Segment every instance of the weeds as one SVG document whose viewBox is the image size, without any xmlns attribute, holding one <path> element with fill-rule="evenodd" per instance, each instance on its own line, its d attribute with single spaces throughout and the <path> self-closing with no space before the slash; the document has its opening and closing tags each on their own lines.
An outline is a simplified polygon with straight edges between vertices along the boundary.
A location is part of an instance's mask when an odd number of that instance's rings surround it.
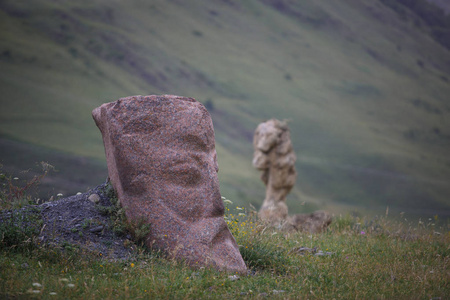
<svg viewBox="0 0 450 300">
<path fill-rule="evenodd" d="M 29 192 L 33 188 L 39 185 L 42 179 L 50 172 L 54 170 L 53 166 L 45 162 L 41 162 L 40 164 L 42 168 L 42 174 L 38 175 L 35 175 L 32 179 L 24 181 L 23 184 L 19 184 L 19 177 L 13 177 L 10 175 L 3 172 L 3 167 L 0 163 L 0 209 L 15 209 L 20 208 L 27 205 L 35 204 Z"/>
<path fill-rule="evenodd" d="M 111 227 L 116 234 L 123 236 L 130 232 L 133 235 L 134 241 L 138 246 L 145 246 L 145 240 L 150 232 L 151 226 L 143 220 L 138 221 L 133 223 L 128 222 L 126 217 L 125 212 L 110 182 L 105 187 L 103 191 L 111 203 L 111 206 L 105 206 L 97 205 L 98 208 L 102 213 L 110 216 Z"/>
<path fill-rule="evenodd" d="M 235 238 L 242 256 L 248 267 L 256 271 L 260 271 L 264 270 L 282 273 L 286 271 L 284 267 L 290 263 L 289 259 L 286 255 L 286 250 L 278 247 L 274 240 L 280 238 L 271 236 L 264 233 L 266 228 L 258 224 L 257 219 L 257 215 L 255 211 L 247 211 L 241 207 L 230 209 L 232 201 L 223 197 L 225 205 L 225 219 L 231 232 Z"/>
<path fill-rule="evenodd" d="M 125 215 L 125 211 L 124 211 L 116 194 L 110 182 L 108 182 L 104 188 L 103 192 L 107 197 L 112 205 L 108 206 L 97 205 L 97 209 L 103 214 L 109 216 L 111 224 L 111 227 L 116 234 L 123 236 L 128 233 L 128 229 L 127 220 Z"/>
<path fill-rule="evenodd" d="M 4 249 L 10 251 L 29 252 L 35 248 L 37 244 L 34 238 L 38 235 L 40 226 L 42 225 L 42 221 L 40 217 L 39 210 L 30 206 L 29 208 L 25 208 L 20 211 L 4 211 L 0 216 L 0 249 Z"/>
</svg>

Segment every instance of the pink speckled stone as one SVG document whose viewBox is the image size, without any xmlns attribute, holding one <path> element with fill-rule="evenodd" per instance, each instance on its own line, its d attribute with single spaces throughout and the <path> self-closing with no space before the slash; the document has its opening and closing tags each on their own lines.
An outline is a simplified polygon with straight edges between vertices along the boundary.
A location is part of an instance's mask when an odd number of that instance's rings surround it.
<svg viewBox="0 0 450 300">
<path fill-rule="evenodd" d="M 194 99 L 170 95 L 133 96 L 107 103 L 93 110 L 93 117 L 102 134 L 104 143 L 110 180 L 126 213 L 129 222 L 137 224 L 142 222 L 150 224 L 151 230 L 146 242 L 148 246 L 162 250 L 170 257 L 183 260 L 191 265 L 200 266 L 212 265 L 218 269 L 236 272 L 246 272 L 246 267 L 237 245 L 224 220 L 224 206 L 221 199 L 217 174 L 218 169 L 212 120 L 205 107 Z"/>
</svg>

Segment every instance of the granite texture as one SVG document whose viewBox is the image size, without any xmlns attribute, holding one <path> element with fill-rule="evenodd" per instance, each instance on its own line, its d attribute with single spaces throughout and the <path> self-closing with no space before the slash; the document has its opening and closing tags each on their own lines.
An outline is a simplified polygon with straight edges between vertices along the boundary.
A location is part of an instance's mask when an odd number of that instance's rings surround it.
<svg viewBox="0 0 450 300">
<path fill-rule="evenodd" d="M 218 169 L 212 120 L 205 107 L 194 99 L 170 95 L 133 96 L 107 103 L 93 110 L 93 117 L 102 134 L 104 143 L 110 180 L 125 211 L 128 221 L 136 225 L 146 224 L 150 225 L 150 232 L 146 240 L 147 246 L 164 251 L 169 257 L 182 260 L 193 266 L 213 266 L 218 269 L 236 272 L 246 272 L 246 267 L 237 245 L 224 220 L 224 206 L 221 198 L 217 173 Z"/>
</svg>

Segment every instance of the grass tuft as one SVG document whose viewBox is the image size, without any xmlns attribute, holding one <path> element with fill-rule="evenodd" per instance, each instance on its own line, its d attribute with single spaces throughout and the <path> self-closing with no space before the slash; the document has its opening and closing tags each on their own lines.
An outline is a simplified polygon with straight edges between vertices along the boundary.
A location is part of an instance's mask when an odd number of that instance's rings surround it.
<svg viewBox="0 0 450 300">
<path fill-rule="evenodd" d="M 142 247 L 145 246 L 145 241 L 151 229 L 150 224 L 142 220 L 132 223 L 128 222 L 126 217 L 125 212 L 117 196 L 115 191 L 110 182 L 108 182 L 103 191 L 111 203 L 113 205 L 107 206 L 98 205 L 97 208 L 104 214 L 110 216 L 111 227 L 115 233 L 120 236 L 124 236 L 129 233 L 133 235 L 134 240 L 137 245 Z"/>
<path fill-rule="evenodd" d="M 37 246 L 37 242 L 34 238 L 38 235 L 40 226 L 42 225 L 42 220 L 40 217 L 39 210 L 33 207 L 28 207 L 18 211 L 2 211 L 0 217 L 0 249 L 8 251 L 19 252 L 30 252 Z"/>
</svg>

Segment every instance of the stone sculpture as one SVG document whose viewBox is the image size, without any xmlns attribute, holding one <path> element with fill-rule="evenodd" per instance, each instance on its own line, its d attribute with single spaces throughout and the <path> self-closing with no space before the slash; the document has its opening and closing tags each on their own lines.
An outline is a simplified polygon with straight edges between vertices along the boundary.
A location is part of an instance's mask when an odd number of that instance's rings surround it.
<svg viewBox="0 0 450 300">
<path fill-rule="evenodd" d="M 191 98 L 168 95 L 134 96 L 107 103 L 93 110 L 93 117 L 102 134 L 104 143 L 110 180 L 125 211 L 128 221 L 133 224 L 149 224 L 150 232 L 146 240 L 147 246 L 165 251 L 169 257 L 183 260 L 194 266 L 212 265 L 218 269 L 236 272 L 246 272 L 246 267 L 237 245 L 224 220 L 224 206 L 220 196 L 213 124 L 210 115 L 202 104 Z"/>
<path fill-rule="evenodd" d="M 255 131 L 253 143 L 254 151 L 253 166 L 262 171 L 261 178 L 266 186 L 266 196 L 259 213 L 261 219 L 270 223 L 277 223 L 286 219 L 288 214 L 288 209 L 286 203 L 286 196 L 291 190 L 295 183 L 297 174 L 295 168 L 296 155 L 293 150 L 288 127 L 286 123 L 275 119 L 271 119 L 266 122 L 259 124 Z"/>
<path fill-rule="evenodd" d="M 286 196 L 291 190 L 295 183 L 297 174 L 295 168 L 296 156 L 293 149 L 290 137 L 290 133 L 286 122 L 280 121 L 275 119 L 271 119 L 263 123 L 259 124 L 255 131 L 253 143 L 254 149 L 253 166 L 262 171 L 261 178 L 266 186 L 266 196 L 259 213 L 261 219 L 271 225 L 275 225 L 282 229 L 287 231 L 300 230 L 311 232 L 319 232 L 324 230 L 331 222 L 331 216 L 327 213 L 323 211 L 317 211 L 310 214 L 301 214 L 288 216 L 288 208 L 286 204 Z"/>
</svg>

